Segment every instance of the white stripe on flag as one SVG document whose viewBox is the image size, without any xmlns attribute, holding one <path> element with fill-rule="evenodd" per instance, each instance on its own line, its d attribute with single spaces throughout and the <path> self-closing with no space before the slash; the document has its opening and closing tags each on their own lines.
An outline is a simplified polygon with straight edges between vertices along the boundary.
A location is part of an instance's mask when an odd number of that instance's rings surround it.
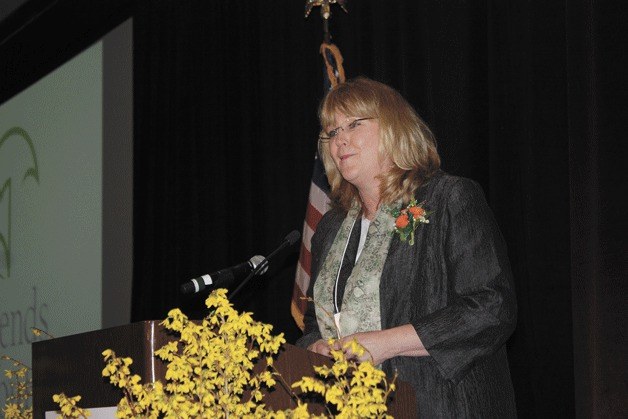
<svg viewBox="0 0 628 419">
<path fill-rule="evenodd" d="M 304 223 L 303 234 L 303 243 L 306 249 L 311 252 L 311 240 L 314 233 L 314 230 L 311 229 L 307 223 Z"/>
<path fill-rule="evenodd" d="M 318 210 L 321 214 L 325 214 L 329 208 L 329 204 L 330 200 L 327 194 L 320 188 L 316 184 L 312 183 L 310 190 L 309 200 L 312 206 Z"/>
</svg>

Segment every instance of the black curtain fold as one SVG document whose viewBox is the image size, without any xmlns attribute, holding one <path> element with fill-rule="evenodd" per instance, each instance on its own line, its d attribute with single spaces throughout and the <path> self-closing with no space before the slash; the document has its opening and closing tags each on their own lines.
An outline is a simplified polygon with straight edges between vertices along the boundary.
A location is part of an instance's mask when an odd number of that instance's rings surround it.
<svg viewBox="0 0 628 419">
<path fill-rule="evenodd" d="M 628 10 L 615 2 L 579 2 L 568 4 L 566 16 L 568 46 L 567 50 L 568 86 L 568 117 L 570 180 L 571 261 L 572 271 L 574 355 L 576 412 L 582 417 L 622 417 L 627 415 L 627 334 L 628 256 L 627 236 L 628 222 L 623 213 L 622 198 L 627 189 L 628 176 L 624 167 L 628 149 L 622 135 L 628 128 L 628 86 L 626 80 L 628 33 L 625 22 L 628 17 Z"/>
<path fill-rule="evenodd" d="M 197 296 L 185 298 L 178 295 L 179 284 L 187 279 L 244 261 L 256 254 L 267 255 L 278 245 L 287 233 L 302 226 L 317 135 L 316 105 L 321 93 L 321 65 L 318 54 L 319 26 L 302 18 L 302 5 L 291 2 L 282 12 L 257 2 L 189 2 L 182 6 L 175 2 L 141 3 L 134 18 L 135 28 L 136 110 L 139 114 L 136 129 L 135 154 L 141 157 L 135 169 L 136 267 L 135 318 L 160 318 L 172 306 L 181 306 L 194 316 L 204 315 L 204 298 Z M 259 319 L 276 324 L 278 329 L 297 334 L 296 326 L 288 319 L 296 254 L 285 254 L 271 266 L 271 271 L 245 288 L 235 302 L 239 308 L 254 311 Z M 308 52 L 302 46 L 307 43 L 314 47 Z"/>
</svg>

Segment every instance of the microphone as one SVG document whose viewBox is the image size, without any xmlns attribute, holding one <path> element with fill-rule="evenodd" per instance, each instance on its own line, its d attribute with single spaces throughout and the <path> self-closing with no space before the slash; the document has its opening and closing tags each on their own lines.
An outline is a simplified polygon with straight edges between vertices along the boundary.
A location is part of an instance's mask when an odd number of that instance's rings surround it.
<svg viewBox="0 0 628 419">
<path fill-rule="evenodd" d="M 219 287 L 228 287 L 235 279 L 244 277 L 252 271 L 257 270 L 256 275 L 264 274 L 267 270 L 267 266 L 257 269 L 266 259 L 263 256 L 255 255 L 250 260 L 243 263 L 192 279 L 181 285 L 180 290 L 182 294 L 186 294 L 197 293 L 204 290 L 207 286 Z"/>
<path fill-rule="evenodd" d="M 263 274 L 267 270 L 268 266 L 268 261 L 276 254 L 282 250 L 286 247 L 294 245 L 301 237 L 299 231 L 293 229 L 284 239 L 278 248 L 273 251 L 269 256 L 263 259 L 248 275 L 233 292 L 229 296 L 230 299 L 232 299 L 252 277 L 259 274 Z"/>
</svg>

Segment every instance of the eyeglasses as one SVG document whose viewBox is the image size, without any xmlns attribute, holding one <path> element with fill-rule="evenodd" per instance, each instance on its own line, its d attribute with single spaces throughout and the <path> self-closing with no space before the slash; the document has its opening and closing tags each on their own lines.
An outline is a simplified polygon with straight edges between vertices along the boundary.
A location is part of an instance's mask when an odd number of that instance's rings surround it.
<svg viewBox="0 0 628 419">
<path fill-rule="evenodd" d="M 374 119 L 376 118 L 370 117 L 364 118 L 358 118 L 346 124 L 344 127 L 342 126 L 335 128 L 330 131 L 319 136 L 319 141 L 325 143 L 337 137 L 340 131 L 345 131 L 350 132 L 354 131 L 357 127 L 361 125 L 361 121 Z"/>
</svg>

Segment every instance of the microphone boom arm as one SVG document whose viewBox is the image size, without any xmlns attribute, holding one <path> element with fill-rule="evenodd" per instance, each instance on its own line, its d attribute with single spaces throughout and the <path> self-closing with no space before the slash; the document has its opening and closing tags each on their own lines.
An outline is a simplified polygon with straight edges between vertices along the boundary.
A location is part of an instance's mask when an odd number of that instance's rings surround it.
<svg viewBox="0 0 628 419">
<path fill-rule="evenodd" d="M 231 294 L 229 297 L 231 300 L 237 294 L 250 279 L 264 269 L 267 269 L 268 261 L 275 255 L 286 247 L 294 244 L 300 239 L 300 233 L 296 230 L 294 230 L 286 236 L 280 246 L 272 252 L 259 263 L 247 276 Z"/>
</svg>

